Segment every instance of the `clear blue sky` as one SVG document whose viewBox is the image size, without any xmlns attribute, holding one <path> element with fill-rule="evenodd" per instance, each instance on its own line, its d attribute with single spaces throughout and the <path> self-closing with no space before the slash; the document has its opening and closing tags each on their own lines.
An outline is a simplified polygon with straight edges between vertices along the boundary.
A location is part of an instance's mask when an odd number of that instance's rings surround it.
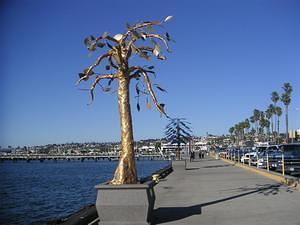
<svg viewBox="0 0 300 225">
<path fill-rule="evenodd" d="M 270 96 L 271 91 L 282 92 L 281 87 L 284 82 L 290 82 L 294 90 L 289 112 L 291 129 L 300 128 L 300 98 L 299 94 L 300 84 L 300 2 L 296 0 L 265 0 L 173 1 L 110 1 L 88 0 L 83 1 L 49 0 L 42 1 L 34 0 L 7 0 L 0 3 L 1 47 L 0 57 L 1 61 L 1 109 L 0 116 L 1 129 L 0 144 L 3 148 L 8 145 L 18 146 L 54 143 L 95 141 L 116 141 L 120 139 L 119 122 L 116 95 L 98 92 L 92 105 L 87 106 L 89 99 L 88 92 L 80 91 L 75 85 L 79 73 L 93 61 L 94 57 L 88 57 L 88 53 L 83 43 L 83 39 L 90 34 L 100 35 L 105 31 L 115 34 L 124 31 L 126 22 L 133 23 L 142 20 L 160 20 L 171 14 L 175 17 L 167 25 L 168 31 L 177 42 L 171 45 L 173 51 L 164 62 L 155 63 L 157 74 L 156 82 L 166 89 L 168 93 L 158 93 L 159 100 L 165 103 L 167 112 L 174 117 L 184 117 L 191 121 L 195 135 L 203 135 L 207 132 L 217 134 L 227 133 L 230 126 L 250 116 L 254 107 L 263 110 L 271 103 Z M 155 109 L 149 110 L 142 106 L 141 112 L 137 112 L 134 99 L 132 99 L 132 109 L 135 139 L 140 139 L 161 137 L 167 121 Z M 282 132 L 284 127 L 282 116 Z"/>
</svg>

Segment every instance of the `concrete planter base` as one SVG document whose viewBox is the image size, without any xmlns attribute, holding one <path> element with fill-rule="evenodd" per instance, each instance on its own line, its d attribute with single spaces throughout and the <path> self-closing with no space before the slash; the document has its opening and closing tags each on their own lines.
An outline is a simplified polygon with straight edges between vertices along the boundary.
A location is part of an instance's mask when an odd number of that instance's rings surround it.
<svg viewBox="0 0 300 225">
<path fill-rule="evenodd" d="M 101 184 L 94 187 L 98 190 L 96 203 L 96 207 L 100 221 L 98 225 L 147 225 L 151 223 L 152 214 L 154 206 L 155 199 L 155 195 L 153 187 L 155 182 L 150 181 L 142 184 L 111 185 L 107 184 Z"/>
</svg>

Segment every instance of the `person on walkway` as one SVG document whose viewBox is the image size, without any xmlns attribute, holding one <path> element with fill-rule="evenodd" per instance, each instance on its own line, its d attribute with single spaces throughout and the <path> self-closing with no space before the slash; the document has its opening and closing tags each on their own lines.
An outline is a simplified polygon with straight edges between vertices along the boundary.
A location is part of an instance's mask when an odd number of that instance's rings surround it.
<svg viewBox="0 0 300 225">
<path fill-rule="evenodd" d="M 195 157 L 195 152 L 193 151 L 191 151 L 190 157 L 190 161 L 191 163 L 194 159 Z"/>
<path fill-rule="evenodd" d="M 204 158 L 205 157 L 205 153 L 203 152 L 201 153 L 202 157 L 200 158 Z"/>
</svg>

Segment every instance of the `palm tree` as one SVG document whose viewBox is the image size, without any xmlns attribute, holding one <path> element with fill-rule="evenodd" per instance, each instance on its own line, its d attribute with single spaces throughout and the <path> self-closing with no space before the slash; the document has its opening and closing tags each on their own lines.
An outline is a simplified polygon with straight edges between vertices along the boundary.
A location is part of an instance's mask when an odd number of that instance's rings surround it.
<svg viewBox="0 0 300 225">
<path fill-rule="evenodd" d="M 235 139 L 233 135 L 234 131 L 234 127 L 230 127 L 228 131 L 229 131 L 230 135 L 230 138 L 233 143 L 235 142 Z"/>
<path fill-rule="evenodd" d="M 258 109 L 254 109 L 253 113 L 253 117 L 255 122 L 256 131 L 257 135 L 259 133 L 258 130 L 258 124 L 260 117 L 260 111 Z"/>
<path fill-rule="evenodd" d="M 264 135 L 264 131 L 265 125 L 266 124 L 265 121 L 265 117 L 264 112 L 260 111 L 259 126 L 260 124 L 260 134 Z"/>
<path fill-rule="evenodd" d="M 265 112 L 265 115 L 267 119 L 268 123 L 268 128 L 267 126 L 268 130 L 268 136 L 270 136 L 270 128 L 271 122 L 270 121 L 272 117 L 272 111 L 269 107 Z"/>
<path fill-rule="evenodd" d="M 270 104 L 268 107 L 268 117 L 270 113 L 271 117 L 271 131 L 272 135 L 274 134 L 274 130 L 275 124 L 274 126 L 274 121 L 273 117 L 275 113 L 275 108 L 273 104 Z"/>
<path fill-rule="evenodd" d="M 234 127 L 234 131 L 236 144 L 238 144 L 239 140 L 239 128 L 238 124 L 235 124 Z"/>
<path fill-rule="evenodd" d="M 275 110 L 277 117 L 277 134 L 279 137 L 280 131 L 279 132 L 280 128 L 279 130 L 280 121 L 280 117 L 282 114 L 282 108 L 278 106 L 277 106 Z"/>
<path fill-rule="evenodd" d="M 250 136 L 252 140 L 253 140 L 256 132 L 254 128 L 253 127 L 250 131 Z"/>
<path fill-rule="evenodd" d="M 255 120 L 254 116 L 251 116 L 249 119 L 250 123 L 254 125 L 253 126 L 255 126 Z M 252 130 L 254 129 L 255 130 L 252 126 Z M 254 132 L 249 132 L 252 133 Z M 254 134 L 253 133 L 253 135 L 254 135 Z"/>
<path fill-rule="evenodd" d="M 267 134 L 269 134 L 267 136 L 269 141 L 270 126 L 270 121 L 266 119 L 264 123 L 266 124 L 264 124 L 267 130 Z"/>
<path fill-rule="evenodd" d="M 280 99 L 279 94 L 275 91 L 274 90 L 271 94 L 271 99 L 274 104 L 274 115 L 275 121 L 274 130 L 277 131 L 276 126 L 276 121 L 277 121 L 275 109 L 276 109 L 276 105 L 279 99 Z"/>
<path fill-rule="evenodd" d="M 173 118 L 175 119 L 170 118 L 169 121 L 169 122 L 165 129 L 165 136 L 167 140 L 171 142 L 171 144 L 177 144 L 177 149 L 176 156 L 177 154 L 177 159 L 180 159 L 180 146 L 182 143 L 186 144 L 191 138 L 192 137 L 191 135 L 192 131 L 190 127 L 191 124 L 184 118 Z"/>
<path fill-rule="evenodd" d="M 245 125 L 244 121 L 243 121 L 239 123 L 240 131 L 241 139 L 244 140 L 244 136 L 245 130 L 244 132 L 245 126 Z"/>
<path fill-rule="evenodd" d="M 283 87 L 282 87 L 284 91 L 284 93 L 282 95 L 280 100 L 282 101 L 285 106 L 285 113 L 286 129 L 286 143 L 290 142 L 289 141 L 288 132 L 288 107 L 291 101 L 291 96 L 292 90 L 293 90 L 291 85 L 289 84 L 291 83 L 284 83 Z"/>
<path fill-rule="evenodd" d="M 78 82 L 87 81 L 93 76 L 96 76 L 90 87 L 91 100 L 93 101 L 95 88 L 99 85 L 103 91 L 107 91 L 111 90 L 111 85 L 113 81 L 118 80 L 118 103 L 120 119 L 121 137 L 121 152 L 118 166 L 110 183 L 116 185 L 137 183 L 137 175 L 135 163 L 132 121 L 130 102 L 130 83 L 135 80 L 137 96 L 145 95 L 151 97 L 155 106 L 161 114 L 166 115 L 164 108 L 164 104 L 159 104 L 152 86 L 149 75 L 154 73 L 153 66 L 149 66 L 129 65 L 134 62 L 135 56 L 139 56 L 144 59 L 149 60 L 153 57 L 163 61 L 167 58 L 161 54 L 161 44 L 163 44 L 169 52 L 169 45 L 170 37 L 168 33 L 163 34 L 155 33 L 153 27 L 159 27 L 163 28 L 162 23 L 166 22 L 173 17 L 169 16 L 163 21 L 144 21 L 131 25 L 127 24 L 127 30 L 122 34 L 118 34 L 111 36 L 106 32 L 102 35 L 96 38 L 91 35 L 83 40 L 91 54 L 97 50 L 105 49 L 104 53 L 97 58 L 95 62 L 78 75 L 80 78 Z M 108 73 L 99 73 L 94 70 L 103 64 Z M 107 79 L 109 84 L 105 87 L 99 83 Z M 137 106 L 138 111 L 140 107 L 138 102 Z M 164 90 L 158 86 L 156 87 L 160 90 Z M 143 85 L 143 89 L 139 86 Z"/>
<path fill-rule="evenodd" d="M 230 127 L 229 130 L 230 135 L 232 135 L 234 131 L 234 127 Z"/>
<path fill-rule="evenodd" d="M 245 118 L 244 125 L 247 132 L 248 134 L 250 127 L 250 122 L 248 118 L 246 120 Z"/>
</svg>

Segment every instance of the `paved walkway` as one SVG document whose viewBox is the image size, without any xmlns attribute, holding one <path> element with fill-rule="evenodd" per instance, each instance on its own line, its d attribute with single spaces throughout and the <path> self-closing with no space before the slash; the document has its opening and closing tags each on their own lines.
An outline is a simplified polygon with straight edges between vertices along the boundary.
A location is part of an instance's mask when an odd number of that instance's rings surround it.
<svg viewBox="0 0 300 225">
<path fill-rule="evenodd" d="M 300 225 L 300 190 L 282 185 L 262 176 L 228 164 L 220 160 L 216 160 L 209 158 L 186 164 L 189 169 L 185 170 L 184 162 L 173 162 L 174 172 L 163 180 L 155 187 L 156 199 L 154 216 L 155 224 L 182 225 L 251 225 Z"/>
</svg>

